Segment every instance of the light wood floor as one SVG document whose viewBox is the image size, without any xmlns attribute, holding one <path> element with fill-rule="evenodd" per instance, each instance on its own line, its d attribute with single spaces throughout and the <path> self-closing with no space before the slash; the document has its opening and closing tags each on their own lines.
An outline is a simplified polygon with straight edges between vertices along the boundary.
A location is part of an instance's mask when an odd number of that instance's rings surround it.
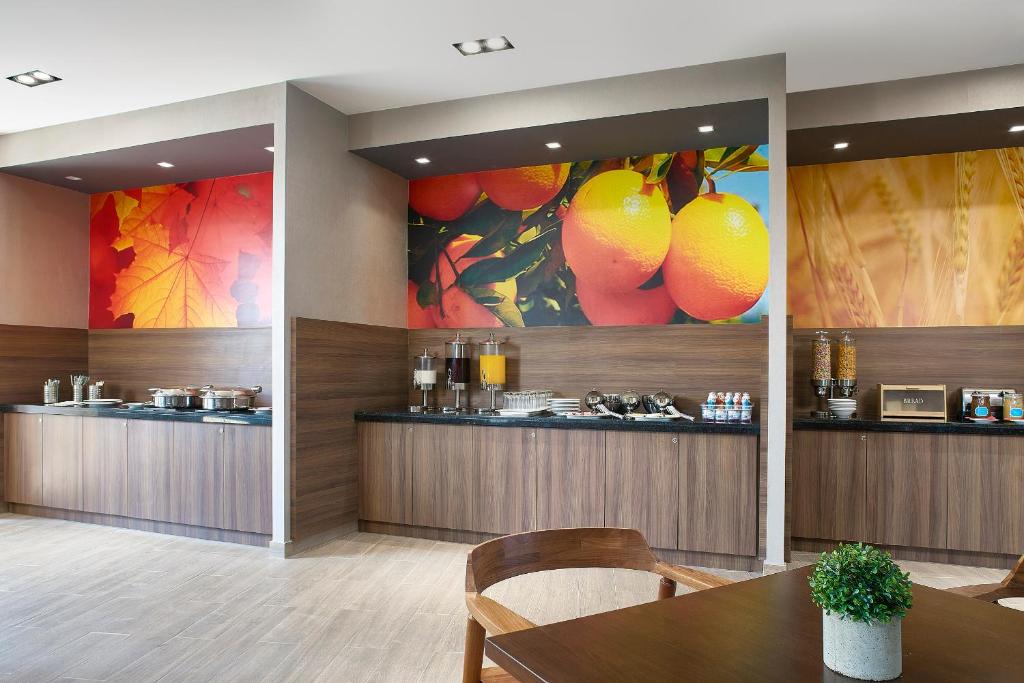
<svg viewBox="0 0 1024 683">
<path fill-rule="evenodd" d="M 463 589 L 465 553 L 470 546 L 360 533 L 345 537 L 295 559 L 275 560 L 263 549 L 0 513 L 0 680 L 237 681 L 458 681 L 465 620 Z M 537 622 L 555 621 L 644 602 L 654 597 L 657 579 L 635 571 L 569 570 L 513 579 L 487 593 Z M 916 581 L 938 587 L 998 580 L 1006 571 L 904 562 Z M 739 572 L 721 572 L 737 579 L 754 576 Z M 813 562 L 812 554 L 798 559 Z"/>
</svg>

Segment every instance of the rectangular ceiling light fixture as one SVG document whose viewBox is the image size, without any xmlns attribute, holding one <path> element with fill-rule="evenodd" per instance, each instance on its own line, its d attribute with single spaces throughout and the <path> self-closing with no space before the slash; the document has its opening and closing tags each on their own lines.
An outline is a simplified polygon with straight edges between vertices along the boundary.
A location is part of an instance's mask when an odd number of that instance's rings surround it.
<svg viewBox="0 0 1024 683">
<path fill-rule="evenodd" d="M 508 39 L 504 36 L 497 36 L 499 37 L 485 38 L 455 43 L 452 44 L 463 56 L 467 56 L 514 49 L 514 47 Z"/>
<path fill-rule="evenodd" d="M 698 126 L 698 132 L 703 133 L 710 133 L 714 131 L 714 126 L 709 124 L 707 125 L 702 125 Z"/>
<path fill-rule="evenodd" d="M 1009 128 L 1009 132 L 1013 133 L 1024 132 L 1024 125 L 1013 125 Z"/>
<path fill-rule="evenodd" d="M 61 78 L 37 69 L 7 77 L 7 80 L 29 87 L 34 87 L 63 80 Z"/>
<path fill-rule="evenodd" d="M 174 164 L 169 162 L 163 161 L 159 162 L 157 162 L 157 165 L 163 168 L 173 168 Z"/>
<path fill-rule="evenodd" d="M 849 147 L 849 143 L 844 141 L 840 141 L 842 142 L 838 142 L 834 143 L 833 148 L 836 150 L 840 150 L 845 149 Z"/>
</svg>

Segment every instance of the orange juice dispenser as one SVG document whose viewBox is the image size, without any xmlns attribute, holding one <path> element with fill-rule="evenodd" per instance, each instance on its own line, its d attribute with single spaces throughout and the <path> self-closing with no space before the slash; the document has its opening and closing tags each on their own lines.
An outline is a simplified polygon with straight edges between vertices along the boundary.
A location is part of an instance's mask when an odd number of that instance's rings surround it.
<svg viewBox="0 0 1024 683">
<path fill-rule="evenodd" d="M 488 340 L 481 342 L 479 363 L 480 385 L 482 389 L 490 392 L 490 407 L 477 409 L 480 414 L 493 414 L 497 412 L 496 401 L 496 393 L 504 388 L 506 381 L 506 357 L 502 349 L 503 342 L 496 339 L 494 333 L 490 333 Z"/>
</svg>

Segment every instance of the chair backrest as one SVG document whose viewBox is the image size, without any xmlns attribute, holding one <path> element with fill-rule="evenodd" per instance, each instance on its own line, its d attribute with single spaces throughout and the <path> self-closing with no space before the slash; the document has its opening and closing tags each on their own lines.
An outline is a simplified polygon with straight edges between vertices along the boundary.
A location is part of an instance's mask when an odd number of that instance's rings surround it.
<svg viewBox="0 0 1024 683">
<path fill-rule="evenodd" d="M 570 568 L 619 568 L 651 571 L 658 561 L 642 534 L 634 529 L 600 527 L 542 530 L 509 535 L 482 543 L 470 551 L 467 563 L 466 588 L 467 592 L 482 592 L 491 585 L 512 577 L 540 571 Z"/>
<path fill-rule="evenodd" d="M 1001 584 L 1005 587 L 1017 587 L 1024 588 L 1024 555 L 1021 555 L 1016 565 L 1008 574 Z"/>
</svg>

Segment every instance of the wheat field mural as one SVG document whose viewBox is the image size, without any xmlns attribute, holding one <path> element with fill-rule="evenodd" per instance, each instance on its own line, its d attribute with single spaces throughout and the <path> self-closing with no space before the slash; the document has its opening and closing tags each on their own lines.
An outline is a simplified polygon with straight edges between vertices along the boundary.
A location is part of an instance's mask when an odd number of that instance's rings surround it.
<svg viewBox="0 0 1024 683">
<path fill-rule="evenodd" d="M 847 326 L 859 327 L 1024 324 L 1024 148 L 1008 148 L 789 168 L 788 199 L 789 262 L 789 309 L 796 328 Z"/>
</svg>

